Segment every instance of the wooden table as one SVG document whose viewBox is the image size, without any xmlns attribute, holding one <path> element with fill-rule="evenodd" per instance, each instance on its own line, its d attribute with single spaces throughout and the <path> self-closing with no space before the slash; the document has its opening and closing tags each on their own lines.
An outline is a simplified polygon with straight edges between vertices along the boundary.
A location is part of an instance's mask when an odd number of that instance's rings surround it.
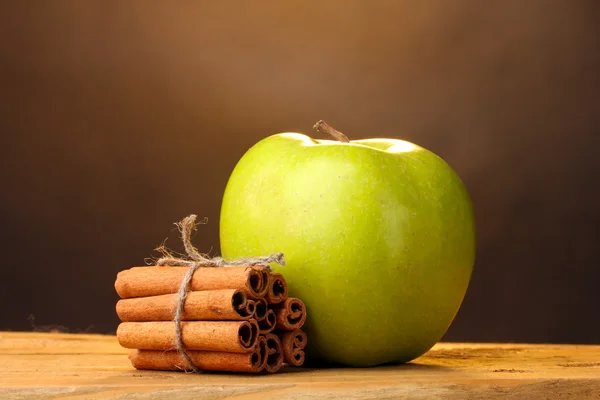
<svg viewBox="0 0 600 400">
<path fill-rule="evenodd" d="M 425 355 L 409 364 L 362 369 L 286 369 L 279 374 L 256 376 L 212 373 L 198 374 L 152 371 L 137 371 L 132 368 L 126 355 L 127 351 L 119 346 L 114 336 L 78 334 L 0 332 L 0 399 L 138 399 L 234 399 L 238 400 L 257 399 L 393 399 L 402 398 L 425 399 L 493 399 L 497 398 L 550 399 L 600 399 L 600 346 L 562 345 L 440 343 Z"/>
</svg>

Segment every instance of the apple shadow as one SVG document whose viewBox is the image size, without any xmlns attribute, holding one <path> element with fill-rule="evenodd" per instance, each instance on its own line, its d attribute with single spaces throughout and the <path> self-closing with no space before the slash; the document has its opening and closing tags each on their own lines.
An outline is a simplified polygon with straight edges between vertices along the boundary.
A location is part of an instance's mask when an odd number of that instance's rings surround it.
<svg viewBox="0 0 600 400">
<path fill-rule="evenodd" d="M 371 368 L 392 369 L 402 369 L 408 371 L 444 371 L 449 371 L 453 369 L 453 368 L 445 366 L 432 364 L 428 364 L 417 362 L 412 361 L 405 363 L 385 363 Z"/>
<path fill-rule="evenodd" d="M 342 364 L 326 362 L 314 360 L 308 361 L 308 359 L 302 367 L 296 367 L 289 365 L 285 365 L 280 371 L 280 373 L 300 373 L 313 372 L 319 370 L 353 370 L 386 371 L 395 370 L 405 372 L 414 372 L 418 371 L 422 372 L 429 371 L 437 371 L 441 372 L 446 371 L 451 371 L 453 368 L 445 366 L 415 362 L 401 363 L 396 363 L 392 362 L 380 364 L 375 366 L 363 367 L 355 367 Z"/>
</svg>

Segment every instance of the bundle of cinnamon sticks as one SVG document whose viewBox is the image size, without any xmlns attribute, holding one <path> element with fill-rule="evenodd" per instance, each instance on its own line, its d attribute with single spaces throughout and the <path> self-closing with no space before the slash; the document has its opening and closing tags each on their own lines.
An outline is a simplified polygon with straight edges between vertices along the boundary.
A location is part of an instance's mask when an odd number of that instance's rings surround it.
<svg viewBox="0 0 600 400">
<path fill-rule="evenodd" d="M 189 283 L 181 315 L 181 337 L 188 360 L 176 349 L 176 327 L 173 320 L 178 298 L 178 290 L 189 267 L 151 266 L 147 267 L 135 267 L 119 272 L 114 286 L 121 299 L 115 307 L 121 322 L 117 331 L 117 339 L 122 346 L 131 350 L 129 358 L 134 368 L 156 370 L 190 370 L 223 371 L 257 373 L 278 371 L 284 362 L 296 366 L 304 364 L 304 350 L 308 337 L 301 329 L 306 319 L 305 305 L 300 299 L 289 297 L 286 280 L 281 274 L 271 272 L 267 266 L 198 267 Z"/>
</svg>

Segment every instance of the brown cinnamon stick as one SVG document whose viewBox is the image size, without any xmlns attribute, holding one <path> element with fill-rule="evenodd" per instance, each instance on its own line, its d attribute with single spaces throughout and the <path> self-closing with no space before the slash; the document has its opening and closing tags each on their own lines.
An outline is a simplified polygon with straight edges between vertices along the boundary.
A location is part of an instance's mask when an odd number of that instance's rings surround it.
<svg viewBox="0 0 600 400">
<path fill-rule="evenodd" d="M 305 354 L 304 349 L 307 344 L 307 337 L 306 333 L 299 329 L 296 329 L 292 331 L 283 331 L 278 333 L 279 336 L 282 343 L 283 358 L 286 363 L 296 366 L 302 366 L 305 360 Z"/>
<path fill-rule="evenodd" d="M 255 299 L 255 310 L 254 317 L 256 320 L 258 322 L 266 318 L 268 309 L 268 305 L 265 299 L 263 298 L 259 298 L 261 299 Z"/>
<path fill-rule="evenodd" d="M 287 283 L 285 279 L 282 274 L 276 273 L 270 273 L 269 280 L 268 289 L 265 296 L 266 299 L 269 304 L 276 304 L 281 302 L 288 298 L 288 290 Z"/>
<path fill-rule="evenodd" d="M 182 320 L 203 320 L 207 321 L 230 320 L 248 320 L 254 315 L 255 305 L 254 300 L 249 300 L 243 291 L 234 289 L 220 289 L 222 290 L 198 291 L 188 292 L 184 305 L 182 316 Z M 178 294 L 163 295 L 122 299 L 117 302 L 116 308 L 117 314 L 122 322 L 165 321 L 173 320 Z"/>
<path fill-rule="evenodd" d="M 225 268 L 203 267 L 197 269 L 193 276 L 189 286 L 190 291 L 226 289 L 237 289 L 244 290 L 248 296 L 255 298 L 263 298 L 269 287 L 269 272 L 267 267 L 257 266 L 226 267 Z M 115 289 L 121 298 L 143 297 L 176 293 L 189 267 L 172 267 L 150 266 L 148 267 L 135 267 L 119 272 L 115 284 Z"/>
<path fill-rule="evenodd" d="M 265 369 L 267 362 L 267 343 L 266 339 L 264 335 L 260 335 L 258 338 L 257 343 L 257 348 L 261 349 L 260 350 L 260 353 L 262 357 L 262 362 L 259 371 L 263 372 Z"/>
<path fill-rule="evenodd" d="M 287 298 L 284 302 L 276 306 L 274 309 L 277 321 L 275 330 L 292 330 L 301 328 L 304 324 L 306 320 L 306 309 L 304 304 L 299 298 Z"/>
<path fill-rule="evenodd" d="M 253 319 L 246 321 L 190 321 L 181 323 L 183 344 L 187 350 L 196 350 L 222 352 L 247 353 L 253 351 L 256 346 L 258 334 L 258 325 Z M 175 349 L 176 336 L 173 322 L 122 322 L 117 329 L 117 338 L 122 347 L 132 349 L 157 350 L 171 350 Z"/>
<path fill-rule="evenodd" d="M 273 310 L 272 309 L 268 309 L 266 314 L 264 318 L 259 321 L 257 321 L 259 329 L 259 334 L 263 335 L 271 332 L 275 329 L 277 321 L 276 316 Z"/>
<path fill-rule="evenodd" d="M 278 371 L 282 367 L 283 363 L 283 356 L 282 345 L 281 341 L 278 336 L 272 333 L 270 333 L 264 336 L 266 341 L 266 356 L 265 371 L 273 373 Z"/>
<path fill-rule="evenodd" d="M 248 353 L 234 353 L 202 351 L 187 351 L 188 355 L 196 367 L 201 370 L 210 371 L 224 371 L 256 373 L 262 371 L 267 360 L 266 349 L 266 340 L 259 341 L 254 350 Z M 187 371 L 192 369 L 192 366 L 187 363 L 178 351 L 166 351 L 142 350 L 134 349 L 129 354 L 129 358 L 134 368 L 146 370 L 180 370 Z"/>
</svg>

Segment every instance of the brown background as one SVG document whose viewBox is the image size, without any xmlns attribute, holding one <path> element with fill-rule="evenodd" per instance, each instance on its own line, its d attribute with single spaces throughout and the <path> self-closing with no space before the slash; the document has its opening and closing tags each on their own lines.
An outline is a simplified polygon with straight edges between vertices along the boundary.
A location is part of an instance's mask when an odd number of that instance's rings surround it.
<svg viewBox="0 0 600 400">
<path fill-rule="evenodd" d="M 173 222 L 192 212 L 209 218 L 194 242 L 205 251 L 219 252 L 218 223 L 220 201 L 229 173 L 245 150 L 265 136 L 282 131 L 308 131 L 316 119 L 324 118 L 353 138 L 384 136 L 408 139 L 437 152 L 456 169 L 472 193 L 478 225 L 478 258 L 466 300 L 446 340 L 600 342 L 600 232 L 599 158 L 600 96 L 600 8 L 595 1 L 516 0 L 512 1 L 335 1 L 120 2 L 116 1 L 1 2 L 0 9 L 0 202 L 1 306 L 0 329 L 28 330 L 55 323 L 74 331 L 115 331 L 113 279 L 118 271 L 140 262 L 169 234 L 175 244 Z"/>
</svg>

